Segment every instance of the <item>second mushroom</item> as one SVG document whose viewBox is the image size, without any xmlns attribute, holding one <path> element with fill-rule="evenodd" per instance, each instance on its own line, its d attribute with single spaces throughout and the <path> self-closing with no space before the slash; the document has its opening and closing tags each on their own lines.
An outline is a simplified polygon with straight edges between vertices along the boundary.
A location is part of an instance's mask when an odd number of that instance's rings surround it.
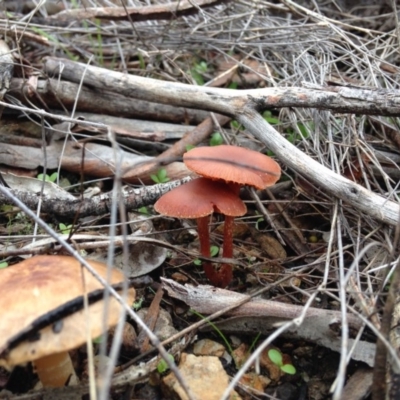
<svg viewBox="0 0 400 400">
<path fill-rule="evenodd" d="M 225 215 L 223 251 L 223 258 L 233 258 L 233 223 L 234 217 L 241 216 L 246 213 L 246 207 L 239 197 L 240 187 L 244 185 L 252 186 L 258 189 L 263 189 L 277 182 L 281 174 L 280 166 L 271 158 L 258 152 L 236 146 L 223 145 L 219 146 L 195 148 L 184 154 L 184 161 L 187 167 L 203 177 L 192 181 L 177 188 L 161 197 L 155 204 L 155 210 L 164 215 L 181 218 L 197 218 L 201 254 L 205 257 L 210 257 L 210 244 L 208 222 L 209 215 L 214 211 Z M 206 276 L 214 286 L 226 287 L 232 281 L 232 265 L 223 263 L 219 270 L 215 270 L 210 261 L 203 262 Z"/>
<path fill-rule="evenodd" d="M 213 212 L 220 213 L 230 217 L 243 216 L 246 212 L 246 206 L 236 193 L 232 191 L 228 185 L 222 182 L 218 182 L 203 178 L 198 178 L 176 188 L 162 196 L 154 205 L 155 210 L 161 214 L 177 218 L 197 219 L 198 232 L 200 244 L 200 252 L 203 257 L 210 258 L 209 217 Z M 232 268 L 222 266 L 219 272 L 215 270 L 210 261 L 203 261 L 204 270 L 207 277 L 213 285 L 220 287 L 225 287 L 232 281 Z"/>
</svg>

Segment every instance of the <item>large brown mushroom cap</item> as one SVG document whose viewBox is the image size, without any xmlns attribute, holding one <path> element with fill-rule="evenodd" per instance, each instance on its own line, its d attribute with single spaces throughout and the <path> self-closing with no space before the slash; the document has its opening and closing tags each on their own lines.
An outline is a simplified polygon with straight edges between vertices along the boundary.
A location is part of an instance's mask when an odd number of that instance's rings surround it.
<svg viewBox="0 0 400 400">
<path fill-rule="evenodd" d="M 219 179 L 241 185 L 247 185 L 252 186 L 258 189 L 263 189 L 276 183 L 279 179 L 281 175 L 281 169 L 278 163 L 271 158 L 261 153 L 241 147 L 225 145 L 210 147 L 199 147 L 190 150 L 183 155 L 184 162 L 189 169 L 204 177 L 211 179 Z"/>
<path fill-rule="evenodd" d="M 82 310 L 64 318 L 57 326 L 49 326 L 40 331 L 38 337 L 31 341 L 24 341 L 8 352 L 6 352 L 8 341 L 38 318 L 71 300 L 90 292 L 103 288 L 102 284 L 75 259 L 68 256 L 51 256 L 45 255 L 33 257 L 5 269 L 0 270 L 0 308 L 1 312 L 0 333 L 0 365 L 9 368 L 15 365 L 38 359 L 51 354 L 70 350 L 79 346 L 85 342 L 87 337 L 87 324 L 89 320 L 91 337 L 97 337 L 103 333 L 103 315 L 105 308 L 104 302 L 100 301 L 90 306 L 88 310 Z M 108 326 L 116 325 L 119 319 L 121 306 L 114 298 L 110 298 L 107 322 Z M 107 276 L 107 268 L 104 264 L 93 261 L 88 262 L 105 280 Z M 110 284 L 121 283 L 124 279 L 122 272 L 113 269 L 110 273 Z M 132 304 L 135 297 L 135 289 L 129 289 L 127 303 Z"/>
<path fill-rule="evenodd" d="M 203 178 L 198 178 L 180 186 L 163 195 L 154 205 L 155 210 L 161 214 L 177 218 L 200 218 L 212 214 L 214 211 L 229 216 L 243 216 L 246 212 L 246 207 L 242 200 L 237 195 L 233 193 L 229 186 L 223 183 Z"/>
</svg>

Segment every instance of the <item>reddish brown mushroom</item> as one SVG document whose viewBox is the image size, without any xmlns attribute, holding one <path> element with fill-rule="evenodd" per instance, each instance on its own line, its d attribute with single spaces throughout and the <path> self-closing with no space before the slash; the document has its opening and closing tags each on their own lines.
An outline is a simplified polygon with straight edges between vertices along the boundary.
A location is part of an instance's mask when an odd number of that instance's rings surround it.
<svg viewBox="0 0 400 400">
<path fill-rule="evenodd" d="M 210 257 L 210 243 L 208 221 L 208 216 L 214 212 L 220 213 L 230 217 L 241 216 L 246 213 L 246 206 L 238 196 L 232 191 L 228 185 L 221 182 L 214 181 L 203 178 L 199 178 L 178 187 L 163 195 L 154 205 L 155 210 L 161 214 L 178 218 L 182 218 L 197 219 L 198 230 L 200 245 L 200 253 L 205 257 Z M 203 261 L 204 270 L 207 277 L 213 285 L 221 287 L 227 286 L 232 281 L 232 272 L 231 267 L 227 268 L 222 266 L 218 273 L 209 261 Z"/>
<path fill-rule="evenodd" d="M 241 147 L 226 145 L 194 148 L 184 154 L 183 159 L 186 166 L 191 170 L 202 176 L 213 180 L 218 179 L 234 184 L 237 189 L 244 185 L 252 186 L 258 189 L 262 189 L 271 186 L 277 182 L 281 175 L 281 169 L 278 163 L 271 158 L 261 153 Z"/>
<path fill-rule="evenodd" d="M 225 145 L 210 147 L 200 147 L 192 149 L 184 154 L 183 159 L 186 166 L 193 171 L 202 176 L 214 180 L 222 180 L 228 183 L 234 192 L 239 194 L 240 186 L 246 185 L 261 189 L 271 186 L 277 182 L 281 175 L 281 169 L 278 163 L 271 158 L 265 155 L 255 151 L 235 146 Z M 233 258 L 233 225 L 234 217 L 227 215 L 225 218 L 224 237 L 223 252 L 223 257 L 229 258 Z"/>
</svg>

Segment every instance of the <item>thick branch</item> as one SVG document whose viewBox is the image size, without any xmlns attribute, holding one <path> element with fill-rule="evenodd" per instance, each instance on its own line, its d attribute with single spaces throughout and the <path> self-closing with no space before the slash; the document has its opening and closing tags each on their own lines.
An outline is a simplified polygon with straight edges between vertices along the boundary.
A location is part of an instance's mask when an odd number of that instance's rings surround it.
<svg viewBox="0 0 400 400">
<path fill-rule="evenodd" d="M 50 75 L 56 76 L 60 75 L 65 79 L 78 83 L 83 79 L 85 85 L 104 90 L 116 92 L 128 97 L 150 101 L 212 111 L 229 115 L 237 115 L 242 113 L 245 105 L 250 106 L 258 110 L 272 108 L 291 107 L 314 108 L 336 112 L 375 115 L 400 116 L 400 91 L 396 90 L 370 89 L 362 89 L 343 87 L 319 87 L 312 89 L 297 87 L 278 87 L 237 91 L 226 89 L 195 86 L 179 83 L 155 80 L 94 67 L 64 59 L 46 58 L 44 67 L 46 72 Z"/>
<path fill-rule="evenodd" d="M 184 302 L 190 307 L 202 314 L 209 315 L 234 304 L 242 304 L 225 314 L 239 318 L 235 320 L 228 320 L 217 325 L 222 329 L 232 330 L 232 324 L 238 323 L 237 331 L 260 332 L 267 334 L 271 333 L 276 328 L 277 324 L 299 317 L 304 310 L 301 306 L 260 299 L 250 299 L 246 304 L 242 303 L 248 296 L 234 292 L 209 286 L 200 285 L 196 287 L 188 285 L 183 286 L 173 280 L 161 278 L 163 286 L 171 297 L 176 298 Z M 290 329 L 291 334 L 317 343 L 335 351 L 341 351 L 341 339 L 335 330 L 335 326 L 343 320 L 341 312 L 332 310 L 326 310 L 310 307 L 307 311 L 303 323 Z M 354 343 L 355 347 L 352 357 L 372 365 L 374 360 L 375 344 L 360 341 L 356 345 L 353 339 L 348 338 L 349 349 Z M 362 328 L 363 324 L 361 320 L 352 314 L 348 314 L 345 319 L 350 328 L 356 331 Z"/>
<path fill-rule="evenodd" d="M 234 116 L 249 129 L 249 131 L 270 148 L 281 161 L 325 190 L 349 203 L 356 208 L 379 220 L 396 226 L 399 219 L 399 205 L 373 193 L 361 186 L 337 174 L 320 164 L 288 142 L 272 127 L 259 116 L 257 110 L 270 107 L 312 107 L 334 111 L 353 113 L 392 115 L 400 115 L 400 91 L 366 90 L 359 90 L 352 88 L 331 88 L 324 91 L 312 89 L 294 88 L 271 88 L 241 91 L 193 86 L 177 83 L 167 82 L 119 73 L 66 60 L 48 58 L 45 64 L 46 71 L 53 74 L 60 74 L 64 78 L 78 82 L 79 80 L 84 79 L 85 84 L 118 92 L 131 97 L 188 107 L 204 109 Z"/>
<path fill-rule="evenodd" d="M 101 114 L 114 115 L 119 117 L 138 118 L 146 120 L 161 120 L 165 122 L 196 124 L 201 122 L 209 116 L 207 112 L 170 106 L 171 105 L 144 101 L 137 101 L 133 102 L 128 98 L 115 92 L 111 92 L 104 90 L 95 90 L 84 86 L 80 88 L 79 84 L 66 81 L 61 81 L 50 79 L 38 79 L 35 83 L 35 87 L 31 82 L 27 83 L 23 78 L 13 78 L 8 93 L 17 98 L 24 103 L 34 103 L 41 107 L 44 103 L 49 105 L 53 109 L 65 109 L 72 110 L 76 103 L 76 109 L 80 112 L 86 111 Z"/>
<path fill-rule="evenodd" d="M 74 201 L 59 198 L 52 196 L 42 196 L 41 201 L 41 212 L 63 217 L 64 218 L 71 218 L 92 215 L 103 215 L 109 213 L 112 202 L 116 200 L 112 192 L 88 199 L 78 199 Z M 161 195 L 190 180 L 190 178 L 181 180 L 138 188 L 133 188 L 125 186 L 121 192 L 117 201 L 123 202 L 127 211 L 131 211 L 146 205 L 153 204 Z M 21 200 L 24 204 L 31 209 L 36 209 L 39 203 L 40 195 L 35 193 L 10 189 L 8 198 L 0 193 L 0 205 L 6 204 L 10 204 L 10 198 L 14 196 Z"/>
</svg>

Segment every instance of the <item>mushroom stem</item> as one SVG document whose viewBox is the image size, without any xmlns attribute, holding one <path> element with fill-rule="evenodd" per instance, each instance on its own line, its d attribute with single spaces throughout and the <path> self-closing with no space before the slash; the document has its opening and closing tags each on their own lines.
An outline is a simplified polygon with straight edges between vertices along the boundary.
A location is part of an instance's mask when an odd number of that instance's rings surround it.
<svg viewBox="0 0 400 400">
<path fill-rule="evenodd" d="M 224 228 L 223 251 L 223 258 L 233 258 L 233 235 L 234 217 L 225 215 Z M 225 287 L 231 283 L 233 277 L 232 270 L 232 266 L 229 264 L 222 264 L 218 272 L 219 277 L 219 281 L 220 281 L 218 286 Z"/>
<path fill-rule="evenodd" d="M 38 376 L 44 388 L 45 387 L 62 387 L 66 385 L 66 384 L 72 376 L 75 376 L 75 372 L 69 353 L 65 351 L 65 352 L 58 353 L 43 357 L 33 362 Z"/>
<path fill-rule="evenodd" d="M 211 257 L 210 248 L 209 222 L 209 216 L 201 217 L 197 219 L 198 233 L 199 237 L 200 247 L 200 252 L 202 256 L 210 258 Z M 219 281 L 217 272 L 215 270 L 211 262 L 205 260 L 202 262 L 204 271 L 206 276 L 210 281 L 213 285 L 217 285 L 218 280 Z"/>
</svg>

